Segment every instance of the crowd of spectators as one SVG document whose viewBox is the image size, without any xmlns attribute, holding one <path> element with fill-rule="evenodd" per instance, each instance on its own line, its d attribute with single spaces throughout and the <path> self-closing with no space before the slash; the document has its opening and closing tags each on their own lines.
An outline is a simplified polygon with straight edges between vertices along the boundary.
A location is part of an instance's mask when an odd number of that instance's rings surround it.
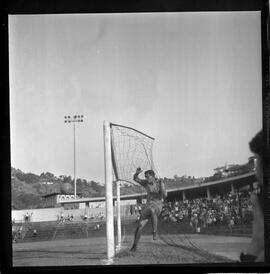
<svg viewBox="0 0 270 274">
<path fill-rule="evenodd" d="M 188 222 L 193 230 L 197 231 L 202 228 L 208 228 L 212 226 L 223 225 L 227 225 L 231 230 L 236 225 L 242 225 L 251 224 L 252 220 L 252 206 L 249 191 L 241 191 L 243 192 L 228 193 L 222 196 L 218 194 L 210 199 L 204 198 L 198 198 L 184 201 L 176 200 L 169 202 L 165 202 L 161 215 L 164 221 L 171 221 L 177 223 Z"/>
<path fill-rule="evenodd" d="M 134 205 L 130 205 L 130 209 L 129 211 L 130 215 L 140 215 L 142 210 L 142 205 L 140 204 L 136 205 L 138 204 Z"/>
<path fill-rule="evenodd" d="M 87 213 L 86 213 L 83 215 L 81 215 L 82 220 L 87 221 L 100 221 L 105 219 L 105 213 L 103 212 L 99 212 L 95 214 L 90 214 L 89 217 Z"/>
<path fill-rule="evenodd" d="M 103 212 L 99 212 L 95 214 L 89 214 L 89 217 L 86 211 L 83 215 L 78 216 L 76 216 L 81 218 L 81 220 L 86 221 L 100 221 L 105 219 L 105 213 Z M 59 223 L 63 223 L 70 222 L 74 221 L 74 217 L 73 214 L 65 214 L 62 212 L 61 211 L 59 215 L 57 215 L 57 220 Z"/>
<path fill-rule="evenodd" d="M 57 217 L 58 222 L 62 223 L 67 222 L 71 222 L 75 219 L 74 218 L 73 214 L 69 215 L 68 213 L 68 215 L 64 215 L 63 211 L 62 213 L 61 211 L 59 216 L 58 214 Z"/>
</svg>

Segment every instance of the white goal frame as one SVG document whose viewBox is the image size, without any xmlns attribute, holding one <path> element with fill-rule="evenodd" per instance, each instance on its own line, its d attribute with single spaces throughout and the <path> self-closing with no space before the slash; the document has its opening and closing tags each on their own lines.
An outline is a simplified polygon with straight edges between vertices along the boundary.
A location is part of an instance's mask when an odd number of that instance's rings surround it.
<svg viewBox="0 0 270 274">
<path fill-rule="evenodd" d="M 115 252 L 121 250 L 121 242 L 122 238 L 121 233 L 121 215 L 120 182 L 125 181 L 129 182 L 128 179 L 124 178 L 118 174 L 114 157 L 112 145 L 112 126 L 117 126 L 132 130 L 136 132 L 145 136 L 153 141 L 155 139 L 135 129 L 128 127 L 111 123 L 108 121 L 104 121 L 103 125 L 104 141 L 104 155 L 105 177 L 105 190 L 106 212 L 106 234 L 107 254 L 107 258 L 106 263 L 110 265 L 113 261 L 115 254 Z M 114 222 L 114 212 L 116 213 L 117 219 L 117 243 L 115 243 Z M 113 205 L 113 188 L 114 182 L 116 189 L 116 198 L 117 206 L 115 212 Z M 152 148 L 151 150 L 151 154 L 147 155 L 150 166 L 151 169 L 156 170 L 153 164 L 152 155 Z M 113 174 L 115 175 L 115 182 Z"/>
<path fill-rule="evenodd" d="M 113 196 L 113 171 L 112 162 L 111 139 L 111 129 L 109 121 L 104 121 L 103 127 L 104 135 L 104 153 L 105 175 L 105 189 L 106 211 L 106 237 L 107 253 L 107 257 L 106 264 L 111 264 L 115 255 L 116 250 L 121 250 L 121 222 L 120 199 L 120 181 L 116 180 L 116 187 L 117 193 L 116 197 L 117 207 L 116 211 L 117 219 L 117 244 L 115 247 L 114 230 L 114 219 Z"/>
<path fill-rule="evenodd" d="M 113 177 L 112 162 L 111 141 L 111 137 L 110 124 L 108 121 L 104 121 L 103 127 L 104 139 L 104 153 L 105 175 L 105 189 L 106 211 L 106 233 L 107 255 L 107 263 L 109 264 L 112 262 L 115 255 L 115 251 L 114 230 L 114 221 L 113 198 Z"/>
</svg>

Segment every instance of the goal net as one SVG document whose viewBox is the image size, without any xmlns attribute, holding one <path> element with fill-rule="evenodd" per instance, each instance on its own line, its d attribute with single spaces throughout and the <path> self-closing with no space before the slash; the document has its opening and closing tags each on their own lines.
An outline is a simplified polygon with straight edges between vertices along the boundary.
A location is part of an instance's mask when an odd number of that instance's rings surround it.
<svg viewBox="0 0 270 274">
<path fill-rule="evenodd" d="M 123 181 L 128 182 L 134 184 L 133 177 L 135 172 L 138 167 L 145 171 L 151 169 L 157 174 L 153 161 L 153 144 L 155 139 L 137 130 L 130 127 L 114 124 L 111 123 L 111 135 L 112 157 L 112 161 L 114 176 L 117 181 Z"/>
<path fill-rule="evenodd" d="M 144 190 L 133 181 L 133 176 L 139 166 L 143 170 L 153 169 L 157 175 L 157 173 L 153 163 L 153 154 L 152 154 L 154 139 L 144 133 L 130 127 L 114 124 L 104 120 L 104 139 L 105 173 L 106 211 L 106 227 L 107 249 L 107 262 L 111 262 L 115 254 L 114 225 L 114 214 L 115 212 L 113 206 L 113 187 L 117 186 L 117 193 L 116 197 L 117 201 L 117 216 L 118 246 L 121 246 L 121 221 L 120 204 L 121 206 L 120 197 L 120 181 L 128 182 L 135 185 L 141 195 Z M 113 185 L 113 181 L 117 183 Z"/>
</svg>

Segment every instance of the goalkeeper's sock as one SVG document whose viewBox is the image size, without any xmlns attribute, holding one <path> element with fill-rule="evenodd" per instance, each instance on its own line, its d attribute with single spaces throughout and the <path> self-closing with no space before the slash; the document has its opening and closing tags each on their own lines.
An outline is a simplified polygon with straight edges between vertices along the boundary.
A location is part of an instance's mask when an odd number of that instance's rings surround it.
<svg viewBox="0 0 270 274">
<path fill-rule="evenodd" d="M 153 234 L 153 240 L 157 240 L 157 232 L 154 231 Z"/>
</svg>

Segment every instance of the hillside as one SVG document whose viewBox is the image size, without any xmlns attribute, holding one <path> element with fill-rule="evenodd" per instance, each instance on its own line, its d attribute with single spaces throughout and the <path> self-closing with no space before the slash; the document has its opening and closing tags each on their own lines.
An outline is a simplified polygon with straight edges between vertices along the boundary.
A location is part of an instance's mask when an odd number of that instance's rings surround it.
<svg viewBox="0 0 270 274">
<path fill-rule="evenodd" d="M 69 183 L 73 185 L 73 182 L 70 176 L 66 176 L 64 175 L 57 177 L 53 174 L 48 172 L 38 175 L 31 173 L 25 173 L 19 169 L 11 168 L 11 174 L 12 208 L 16 209 L 37 208 L 43 208 L 42 196 L 52 193 L 61 193 L 60 189 L 61 183 Z M 82 194 L 83 197 L 96 197 L 104 194 L 104 186 L 96 182 L 77 179 L 77 192 Z"/>
</svg>

